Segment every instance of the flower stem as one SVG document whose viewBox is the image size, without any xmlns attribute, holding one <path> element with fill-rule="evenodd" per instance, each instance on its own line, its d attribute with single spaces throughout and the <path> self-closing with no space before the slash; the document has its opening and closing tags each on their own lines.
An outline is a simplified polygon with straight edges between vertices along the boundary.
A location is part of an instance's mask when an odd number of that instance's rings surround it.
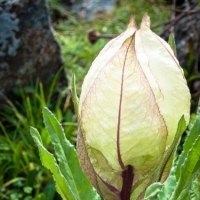
<svg viewBox="0 0 200 200">
<path fill-rule="evenodd" d="M 130 165 L 128 165 L 126 170 L 122 172 L 123 184 L 121 194 L 121 200 L 130 200 L 131 192 L 131 190 L 134 178 L 134 171 L 132 166 Z"/>
</svg>

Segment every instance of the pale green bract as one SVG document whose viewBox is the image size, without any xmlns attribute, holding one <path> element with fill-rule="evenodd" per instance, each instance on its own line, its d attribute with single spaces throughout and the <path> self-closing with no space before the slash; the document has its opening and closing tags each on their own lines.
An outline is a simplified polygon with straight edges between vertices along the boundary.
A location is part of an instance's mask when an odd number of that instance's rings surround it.
<svg viewBox="0 0 200 200">
<path fill-rule="evenodd" d="M 173 141 L 178 128 L 179 119 L 185 120 L 184 124 L 187 125 L 189 120 L 190 100 L 190 95 L 183 72 L 170 46 L 162 39 L 150 30 L 150 21 L 149 17 L 146 13 L 142 20 L 139 30 L 132 19 L 126 31 L 108 43 L 103 49 L 94 61 L 84 81 L 81 92 L 79 105 L 77 110 L 80 127 L 77 149 L 78 151 L 80 162 L 87 176 L 105 200 L 124 200 L 129 197 L 134 200 L 143 198 L 145 189 L 157 177 L 158 169 L 162 169 L 162 175 L 161 180 L 164 181 L 168 175 L 172 160 L 173 149 L 168 156 L 167 152 Z M 163 161 L 166 154 L 168 157 Z M 177 145 L 173 143 L 173 148 Z"/>
</svg>

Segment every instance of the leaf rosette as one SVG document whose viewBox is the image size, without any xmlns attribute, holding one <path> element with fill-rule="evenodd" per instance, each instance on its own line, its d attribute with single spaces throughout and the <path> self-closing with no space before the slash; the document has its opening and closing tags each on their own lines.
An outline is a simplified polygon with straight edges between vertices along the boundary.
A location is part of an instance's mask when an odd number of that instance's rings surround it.
<svg viewBox="0 0 200 200">
<path fill-rule="evenodd" d="M 181 67 L 172 50 L 168 44 L 156 34 L 150 30 L 150 18 L 146 13 L 143 18 L 139 29 L 138 30 L 133 18 L 125 31 L 106 45 L 94 61 L 89 71 L 84 80 L 78 108 L 78 115 L 80 127 L 77 148 L 80 162 L 87 176 L 105 200 L 112 200 L 142 199 L 146 188 L 154 179 L 156 173 L 163 160 L 163 158 L 173 141 L 178 127 L 179 121 L 183 115 L 187 125 L 189 120 L 190 100 L 190 93 Z M 171 154 L 164 165 L 159 181 L 165 180 L 169 172 L 172 155 Z"/>
</svg>

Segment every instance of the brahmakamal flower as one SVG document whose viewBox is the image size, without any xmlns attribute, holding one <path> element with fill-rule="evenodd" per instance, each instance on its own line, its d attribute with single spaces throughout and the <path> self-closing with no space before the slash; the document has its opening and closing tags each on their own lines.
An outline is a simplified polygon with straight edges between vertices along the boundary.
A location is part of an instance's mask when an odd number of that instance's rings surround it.
<svg viewBox="0 0 200 200">
<path fill-rule="evenodd" d="M 180 118 L 184 115 L 185 120 L 187 125 L 189 118 L 190 95 L 183 72 L 170 46 L 162 39 L 150 30 L 150 21 L 149 17 L 146 13 L 142 20 L 139 30 L 132 19 L 126 31 L 121 34 L 106 45 L 94 61 L 89 71 L 84 80 L 80 97 L 79 108 L 80 128 L 77 146 L 80 162 L 86 174 L 100 194 L 107 200 L 128 199 L 141 199 L 144 191 L 149 183 L 154 173 L 161 162 L 164 154 L 173 141 Z"/>
</svg>

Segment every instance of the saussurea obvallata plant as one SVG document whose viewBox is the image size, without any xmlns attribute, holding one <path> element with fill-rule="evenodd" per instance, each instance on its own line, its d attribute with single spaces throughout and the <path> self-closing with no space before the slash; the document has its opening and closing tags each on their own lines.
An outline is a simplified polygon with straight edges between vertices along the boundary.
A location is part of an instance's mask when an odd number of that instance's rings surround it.
<svg viewBox="0 0 200 200">
<path fill-rule="evenodd" d="M 200 133 L 199 112 L 186 139 L 182 154 L 173 162 L 174 154 L 181 136 L 189 122 L 190 110 L 190 93 L 183 72 L 175 55 L 173 37 L 170 37 L 170 45 L 150 30 L 150 17 L 145 13 L 139 30 L 132 18 L 127 30 L 109 42 L 95 59 L 83 83 L 80 101 L 76 95 L 75 80 L 73 75 L 72 88 L 73 99 L 79 124 L 79 132 L 77 142 L 77 152 L 65 137 L 63 129 L 53 115 L 47 108 L 43 108 L 44 122 L 55 148 L 56 159 L 43 147 L 41 139 L 36 129 L 31 128 L 31 134 L 39 147 L 42 163 L 52 171 L 56 184 L 57 189 L 63 199 L 81 200 L 90 199 L 120 200 L 161 199 L 184 199 L 186 193 L 190 196 L 191 183 L 198 175 L 199 169 L 198 165 L 200 152 L 198 137 L 194 138 Z"/>
</svg>

